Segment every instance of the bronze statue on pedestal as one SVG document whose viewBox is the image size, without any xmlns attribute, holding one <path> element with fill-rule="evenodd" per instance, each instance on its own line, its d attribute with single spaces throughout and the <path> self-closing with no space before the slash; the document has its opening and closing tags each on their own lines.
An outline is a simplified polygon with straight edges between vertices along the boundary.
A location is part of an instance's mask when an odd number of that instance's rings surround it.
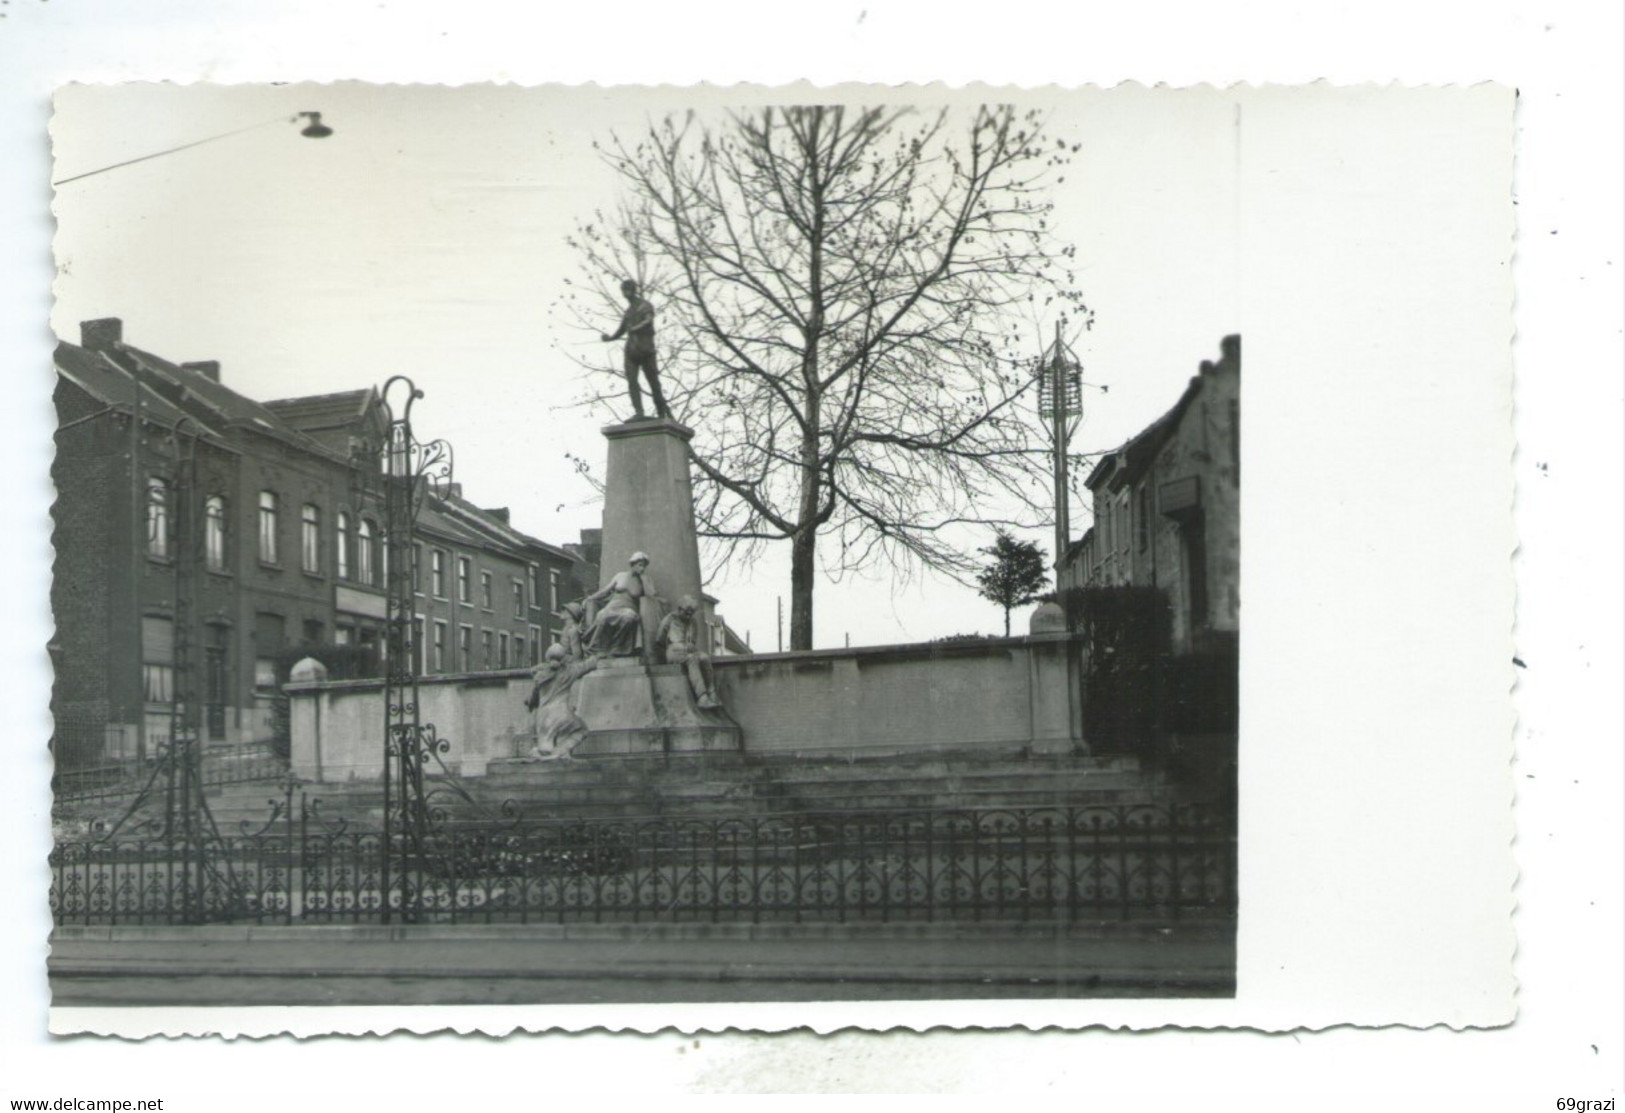
<svg viewBox="0 0 1625 1113">
<path fill-rule="evenodd" d="M 623 359 L 628 388 L 635 412 L 634 420 L 645 418 L 639 379 L 640 371 L 646 376 L 658 419 L 670 418 L 670 414 L 659 384 L 654 336 L 654 306 L 641 296 L 637 283 L 629 279 L 621 283 L 621 289 L 629 304 L 615 333 L 600 334 L 605 343 L 626 336 Z"/>
</svg>

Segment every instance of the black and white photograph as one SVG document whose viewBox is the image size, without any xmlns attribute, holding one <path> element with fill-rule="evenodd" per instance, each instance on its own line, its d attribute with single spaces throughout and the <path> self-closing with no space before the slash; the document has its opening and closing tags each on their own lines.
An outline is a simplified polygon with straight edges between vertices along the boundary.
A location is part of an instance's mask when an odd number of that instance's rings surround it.
<svg viewBox="0 0 1625 1113">
<path fill-rule="evenodd" d="M 878 90 L 679 92 L 363 86 L 146 86 L 64 88 L 53 116 L 59 232 L 53 602 L 53 1000 L 58 1004 L 427 1004 L 1006 997 L 1232 997 L 1235 991 L 1237 691 L 1241 604 L 1241 339 L 1237 323 L 1240 103 L 1225 97 L 1152 91 L 876 101 Z"/>
<path fill-rule="evenodd" d="M 1079 1104 L 1608 1109 L 1620 1090 L 1619 543 L 1620 169 L 1593 136 L 1619 123 L 1618 16 L 1559 0 L 1371 5 L 1368 11 L 881 4 L 785 11 L 719 2 L 582 8 L 236 0 L 0 2 L 7 263 L 9 546 L 12 759 L 0 787 L 8 853 L 2 1099 L 21 1109 L 531 1106 L 633 1093 L 1040 1093 Z"/>
</svg>

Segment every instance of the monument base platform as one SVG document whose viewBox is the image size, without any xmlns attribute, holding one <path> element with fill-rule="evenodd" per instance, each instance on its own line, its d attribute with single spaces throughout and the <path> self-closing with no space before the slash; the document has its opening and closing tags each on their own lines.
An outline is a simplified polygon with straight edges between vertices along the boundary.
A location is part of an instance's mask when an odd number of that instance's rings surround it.
<svg viewBox="0 0 1625 1113">
<path fill-rule="evenodd" d="M 607 660 L 577 682 L 577 716 L 589 727 L 586 735 L 571 753 L 576 758 L 741 751 L 742 729 L 725 711 L 697 707 L 681 665 L 660 665 L 647 669 L 634 658 Z"/>
</svg>

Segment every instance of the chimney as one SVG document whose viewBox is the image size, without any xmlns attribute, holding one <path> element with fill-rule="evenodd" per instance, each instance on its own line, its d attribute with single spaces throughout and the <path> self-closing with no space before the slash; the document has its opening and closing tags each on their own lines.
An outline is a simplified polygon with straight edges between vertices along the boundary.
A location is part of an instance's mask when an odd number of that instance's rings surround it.
<svg viewBox="0 0 1625 1113">
<path fill-rule="evenodd" d="M 461 482 L 451 482 L 448 488 L 448 497 L 452 499 L 461 499 L 463 490 Z"/>
<path fill-rule="evenodd" d="M 601 562 L 602 556 L 602 528 L 593 529 L 581 529 L 580 534 L 581 539 L 580 548 L 585 562 L 596 567 Z"/>
<path fill-rule="evenodd" d="M 485 511 L 492 516 L 505 524 L 510 523 L 510 510 L 507 506 L 497 508 L 489 508 Z"/>
<path fill-rule="evenodd" d="M 180 365 L 183 369 L 195 372 L 215 383 L 219 383 L 221 378 L 219 361 L 218 360 L 201 361 L 185 362 Z"/>
<path fill-rule="evenodd" d="M 1221 349 L 1224 362 L 1239 368 L 1241 340 L 1239 334 L 1233 334 L 1223 338 L 1221 342 Z"/>
<path fill-rule="evenodd" d="M 122 321 L 118 318 L 102 318 L 81 322 L 81 347 L 88 350 L 100 352 L 108 350 L 122 340 Z"/>
</svg>

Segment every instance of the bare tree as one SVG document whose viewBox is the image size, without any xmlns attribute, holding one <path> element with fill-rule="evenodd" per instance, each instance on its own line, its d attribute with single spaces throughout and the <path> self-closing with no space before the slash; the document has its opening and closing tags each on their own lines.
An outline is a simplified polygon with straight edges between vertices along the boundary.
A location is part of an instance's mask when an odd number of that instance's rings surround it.
<svg viewBox="0 0 1625 1113">
<path fill-rule="evenodd" d="M 1046 191 L 1075 149 L 1042 136 L 1039 118 L 1002 105 L 922 116 L 908 109 L 811 106 L 737 113 L 713 127 L 691 114 L 666 117 L 631 144 L 616 138 L 600 149 L 626 191 L 619 211 L 581 225 L 572 242 L 590 279 L 560 299 L 568 323 L 586 325 L 607 315 L 620 279 L 635 277 L 657 304 L 662 375 L 676 416 L 695 426 L 696 507 L 702 536 L 720 539 L 728 559 L 776 539 L 791 541 L 791 648 L 812 648 L 814 580 L 820 565 L 833 576 L 883 560 L 905 573 L 919 562 L 967 578 L 974 564 L 946 532 L 960 525 L 1026 526 L 1048 514 L 1041 432 L 1019 401 L 1032 386 L 1033 328 L 1044 315 L 1068 309 L 1076 324 L 1089 316 L 1071 285 L 1072 248 L 1051 242 Z"/>
</svg>

